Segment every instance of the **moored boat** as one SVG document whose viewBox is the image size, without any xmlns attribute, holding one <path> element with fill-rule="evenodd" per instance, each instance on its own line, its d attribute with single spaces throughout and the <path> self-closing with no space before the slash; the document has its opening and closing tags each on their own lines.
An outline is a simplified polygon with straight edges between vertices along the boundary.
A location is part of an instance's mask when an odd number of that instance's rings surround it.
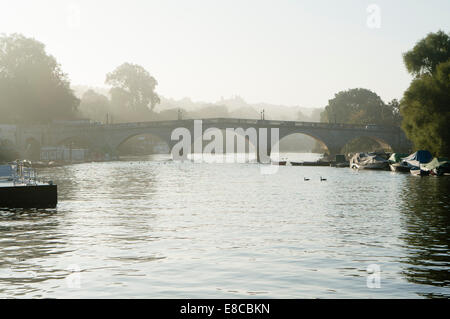
<svg viewBox="0 0 450 319">
<path fill-rule="evenodd" d="M 350 163 L 350 167 L 356 169 L 372 169 L 385 170 L 389 168 L 388 163 L 388 161 L 379 155 L 372 153 L 357 153 L 351 158 Z"/>
<path fill-rule="evenodd" d="M 272 163 L 273 165 L 286 166 L 287 162 L 288 161 L 272 161 Z"/>
<path fill-rule="evenodd" d="M 293 166 L 302 166 L 303 164 L 303 162 L 292 162 L 291 160 L 290 164 Z"/>
<path fill-rule="evenodd" d="M 410 155 L 402 159 L 402 160 L 411 166 L 418 167 L 421 165 L 419 164 L 425 164 L 431 162 L 433 158 L 432 154 L 429 151 L 425 150 L 419 150 Z"/>
<path fill-rule="evenodd" d="M 410 169 L 410 173 L 415 176 L 426 176 L 430 175 L 430 171 L 421 169 L 420 167 L 414 167 Z"/>
<path fill-rule="evenodd" d="M 391 171 L 398 172 L 409 172 L 411 168 L 411 166 L 406 162 L 402 159 L 408 156 L 408 154 L 396 153 L 392 153 L 388 160 Z"/>
<path fill-rule="evenodd" d="M 57 204 L 57 185 L 54 185 L 53 182 L 43 182 L 38 179 L 36 173 L 32 167 L 30 162 L 26 161 L 15 161 L 15 162 L 5 165 L 0 166 L 0 208 L 54 208 Z"/>
<path fill-rule="evenodd" d="M 291 160 L 290 164 L 293 166 L 330 166 L 330 162 L 321 161 L 311 162 L 292 162 Z"/>
<path fill-rule="evenodd" d="M 330 166 L 330 162 L 326 161 L 319 161 L 321 160 L 314 162 L 303 162 L 302 166 Z"/>
<path fill-rule="evenodd" d="M 436 176 L 440 176 L 445 175 L 450 173 L 450 160 L 446 158 L 434 158 L 431 162 L 422 165 L 422 169 L 430 172 L 430 174 Z"/>
<path fill-rule="evenodd" d="M 432 154 L 429 151 L 425 150 L 419 150 L 414 153 L 402 159 L 402 163 L 403 162 L 410 167 L 410 173 L 415 176 L 426 176 L 430 174 L 430 170 L 424 169 L 423 165 L 429 163 L 433 158 Z"/>
</svg>

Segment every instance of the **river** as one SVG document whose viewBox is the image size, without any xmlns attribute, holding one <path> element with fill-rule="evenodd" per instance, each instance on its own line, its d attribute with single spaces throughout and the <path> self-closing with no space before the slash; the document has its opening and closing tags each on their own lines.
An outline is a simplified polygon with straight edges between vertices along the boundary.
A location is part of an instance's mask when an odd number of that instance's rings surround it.
<svg viewBox="0 0 450 319">
<path fill-rule="evenodd" d="M 418 177 L 386 171 L 355 171 L 348 168 L 280 166 L 275 174 L 261 174 L 261 165 L 248 163 L 238 164 L 175 162 L 162 155 L 140 158 L 125 158 L 117 162 L 87 163 L 39 170 L 40 175 L 53 180 L 58 185 L 59 199 L 57 210 L 0 210 L 0 298 L 124 298 L 407 298 L 450 297 L 449 252 L 450 177 Z"/>
</svg>

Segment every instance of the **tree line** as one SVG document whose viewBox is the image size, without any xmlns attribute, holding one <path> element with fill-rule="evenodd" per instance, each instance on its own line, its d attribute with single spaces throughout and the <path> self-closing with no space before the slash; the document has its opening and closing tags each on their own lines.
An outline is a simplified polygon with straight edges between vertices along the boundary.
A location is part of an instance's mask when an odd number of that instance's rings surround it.
<svg viewBox="0 0 450 319">
<path fill-rule="evenodd" d="M 44 44 L 34 39 L 26 37 L 20 34 L 0 35 L 0 123 L 15 124 L 24 124 L 37 123 L 46 124 L 56 120 L 70 120 L 79 118 L 83 116 L 79 108 L 81 100 L 75 96 L 66 73 L 64 73 L 54 57 L 46 53 Z M 158 83 L 142 66 L 128 63 L 124 63 L 106 75 L 105 83 L 111 86 L 110 92 L 111 100 L 93 92 L 87 93 L 86 100 L 93 112 L 105 108 L 105 112 L 121 109 L 138 117 L 148 115 L 160 100 L 155 88 Z"/>
</svg>

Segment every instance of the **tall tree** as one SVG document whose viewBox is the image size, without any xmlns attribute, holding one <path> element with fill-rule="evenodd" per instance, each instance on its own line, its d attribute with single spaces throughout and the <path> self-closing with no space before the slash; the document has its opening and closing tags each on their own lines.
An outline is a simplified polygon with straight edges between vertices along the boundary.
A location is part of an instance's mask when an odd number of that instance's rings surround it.
<svg viewBox="0 0 450 319">
<path fill-rule="evenodd" d="M 160 101 L 160 99 L 155 90 L 156 85 L 158 84 L 154 77 L 151 76 L 148 71 L 141 66 L 134 64 L 124 63 L 112 72 L 107 74 L 105 83 L 112 86 L 110 91 L 112 104 L 116 106 L 123 107 L 129 110 L 140 112 L 153 109 Z"/>
<path fill-rule="evenodd" d="M 387 104 L 375 93 L 367 89 L 361 88 L 357 88 L 346 91 L 342 91 L 336 94 L 334 98 L 330 100 L 324 111 L 321 114 L 321 122 L 337 123 L 362 124 L 400 125 L 401 119 L 399 113 L 399 104 L 397 100 L 393 100 Z M 376 141 L 369 138 L 358 138 L 351 141 L 341 150 L 343 153 L 379 150 L 382 146 Z"/>
<path fill-rule="evenodd" d="M 449 35 L 442 31 L 439 31 L 435 33 L 430 33 L 423 39 L 416 43 L 413 49 L 407 52 L 403 55 L 405 66 L 410 73 L 418 77 L 424 74 L 434 74 L 438 65 L 448 60 L 450 55 L 450 39 Z"/>
<path fill-rule="evenodd" d="M 402 127 L 417 149 L 427 149 L 438 156 L 450 156 L 450 131 L 449 127 L 450 119 L 450 58 L 444 63 L 439 63 L 434 74 L 424 74 L 414 80 L 404 94 L 401 104 L 401 112 L 403 116 L 403 122 Z"/>
<path fill-rule="evenodd" d="M 322 122 L 337 123 L 362 124 L 385 124 L 389 125 L 393 124 L 395 115 L 395 103 L 386 105 L 380 97 L 375 93 L 367 89 L 361 88 L 357 88 L 346 91 L 342 91 L 336 94 L 334 98 L 330 100 L 321 115 Z"/>
<path fill-rule="evenodd" d="M 0 35 L 0 121 L 6 123 L 48 123 L 55 119 L 70 119 L 75 117 L 79 101 L 75 96 L 70 88 L 70 84 L 67 76 L 61 69 L 55 58 L 45 52 L 45 45 L 31 38 L 27 38 L 19 34 L 13 34 L 9 36 Z"/>
<path fill-rule="evenodd" d="M 410 86 L 405 92 L 400 104 L 400 112 L 403 117 L 402 127 L 416 148 L 427 149 L 439 156 L 450 156 L 450 131 L 448 127 L 450 120 L 450 35 L 441 31 L 431 33 L 421 40 L 409 51 L 404 54 L 404 62 L 407 69 L 415 77 Z"/>
</svg>

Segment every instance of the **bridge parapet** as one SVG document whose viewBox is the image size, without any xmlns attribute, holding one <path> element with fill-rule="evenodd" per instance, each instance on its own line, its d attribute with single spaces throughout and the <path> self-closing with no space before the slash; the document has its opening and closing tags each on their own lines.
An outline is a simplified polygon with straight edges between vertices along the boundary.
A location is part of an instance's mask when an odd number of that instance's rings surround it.
<svg viewBox="0 0 450 319">
<path fill-rule="evenodd" d="M 232 118 L 209 118 L 205 119 L 197 119 L 203 121 L 201 122 L 206 125 L 211 124 L 240 124 L 260 126 L 290 126 L 319 128 L 332 129 L 354 129 L 375 131 L 380 130 L 398 131 L 402 129 L 398 128 L 400 127 L 374 124 L 357 124 L 335 123 L 308 122 L 298 121 L 272 120 L 241 119 Z M 84 125 L 81 127 L 96 127 L 119 128 L 127 128 L 146 127 L 150 126 L 155 127 L 164 127 L 168 126 L 179 127 L 192 126 L 196 120 L 196 119 L 187 119 L 183 120 L 151 121 L 143 122 L 123 123 L 111 124 L 98 124 Z M 77 128 L 82 126 L 73 126 Z"/>
</svg>

